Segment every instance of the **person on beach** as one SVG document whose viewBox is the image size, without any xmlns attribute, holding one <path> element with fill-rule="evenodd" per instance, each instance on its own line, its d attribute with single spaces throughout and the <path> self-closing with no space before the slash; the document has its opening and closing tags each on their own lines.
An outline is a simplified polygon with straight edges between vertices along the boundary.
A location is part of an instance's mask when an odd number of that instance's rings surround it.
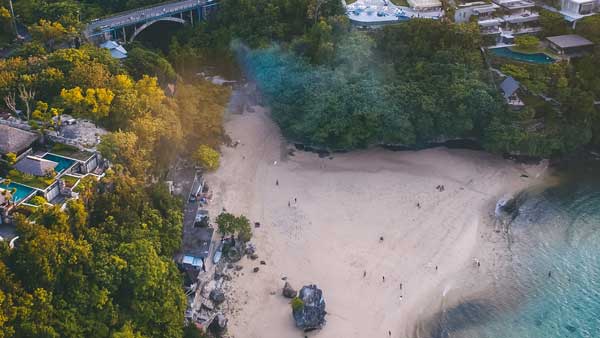
<svg viewBox="0 0 600 338">
<path fill-rule="evenodd" d="M 385 276 L 382 276 L 382 282 L 385 282 Z"/>
<path fill-rule="evenodd" d="M 294 203 L 297 203 L 297 198 L 294 198 Z"/>
<path fill-rule="evenodd" d="M 417 204 L 417 208 L 419 208 L 420 210 L 421 206 L 419 202 L 418 201 Z"/>
<path fill-rule="evenodd" d="M 291 207 L 291 205 L 289 201 L 288 202 L 288 207 Z"/>
<path fill-rule="evenodd" d="M 367 277 L 366 276 L 366 270 L 364 270 L 363 274 L 363 278 Z"/>
<path fill-rule="evenodd" d="M 278 180 L 276 180 L 276 186 L 280 185 L 279 184 Z"/>
<path fill-rule="evenodd" d="M 384 238 L 383 236 L 380 236 L 380 242 L 383 242 Z"/>
<path fill-rule="evenodd" d="M 388 334 L 391 338 L 391 331 L 389 329 Z"/>
<path fill-rule="evenodd" d="M 436 272 L 438 270 L 438 266 L 436 264 L 435 268 Z"/>
</svg>

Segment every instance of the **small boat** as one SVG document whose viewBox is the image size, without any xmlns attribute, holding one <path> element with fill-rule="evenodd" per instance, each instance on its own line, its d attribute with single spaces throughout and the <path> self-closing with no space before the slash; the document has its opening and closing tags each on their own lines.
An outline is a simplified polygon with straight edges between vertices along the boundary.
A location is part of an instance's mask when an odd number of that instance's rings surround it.
<svg viewBox="0 0 600 338">
<path fill-rule="evenodd" d="M 221 242 L 217 248 L 214 254 L 213 259 L 213 263 L 216 264 L 219 262 L 222 256 L 223 242 L 222 240 Z"/>
</svg>

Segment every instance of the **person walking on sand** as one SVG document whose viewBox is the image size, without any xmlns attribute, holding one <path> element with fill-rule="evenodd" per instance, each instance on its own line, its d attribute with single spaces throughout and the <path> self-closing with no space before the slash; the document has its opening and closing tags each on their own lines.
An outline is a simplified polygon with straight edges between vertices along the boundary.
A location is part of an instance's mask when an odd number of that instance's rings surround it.
<svg viewBox="0 0 600 338">
<path fill-rule="evenodd" d="M 294 203 L 297 203 L 297 198 L 294 198 Z"/>
<path fill-rule="evenodd" d="M 391 330 L 390 331 L 389 329 L 388 334 L 391 338 Z"/>
<path fill-rule="evenodd" d="M 385 282 L 385 276 L 382 276 L 382 282 Z"/>
<path fill-rule="evenodd" d="M 288 202 L 288 207 L 291 207 L 291 205 L 289 201 Z"/>
<path fill-rule="evenodd" d="M 277 179 L 276 182 L 276 186 L 279 186 L 279 183 Z"/>
</svg>

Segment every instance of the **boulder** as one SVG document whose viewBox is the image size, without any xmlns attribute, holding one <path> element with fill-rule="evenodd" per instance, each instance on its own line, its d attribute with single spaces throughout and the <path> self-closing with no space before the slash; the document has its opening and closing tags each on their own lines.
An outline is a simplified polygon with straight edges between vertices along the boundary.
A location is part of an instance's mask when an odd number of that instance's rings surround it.
<svg viewBox="0 0 600 338">
<path fill-rule="evenodd" d="M 249 256 L 250 258 L 250 259 L 254 260 L 258 259 L 258 255 L 254 253 Z"/>
<path fill-rule="evenodd" d="M 213 289 L 210 294 L 210 298 L 213 302 L 215 305 L 219 305 L 225 301 L 225 295 L 223 291 L 219 289 Z"/>
<path fill-rule="evenodd" d="M 282 295 L 287 298 L 293 298 L 297 296 L 297 291 L 293 288 L 289 282 L 286 282 L 284 286 L 282 291 Z"/>
<path fill-rule="evenodd" d="M 322 291 L 315 285 L 309 285 L 303 287 L 300 291 L 298 296 L 299 300 L 298 303 L 292 300 L 293 310 L 293 316 L 297 327 L 305 331 L 310 331 L 320 329 L 324 326 L 326 321 L 325 318 L 326 313 L 325 308 L 325 303 Z"/>
<path fill-rule="evenodd" d="M 208 327 L 210 331 L 214 334 L 219 336 L 225 332 L 227 328 L 228 319 L 221 313 L 217 314 Z"/>
<path fill-rule="evenodd" d="M 255 267 L 253 270 L 254 273 L 255 271 L 255 273 L 259 271 L 259 267 Z"/>
<path fill-rule="evenodd" d="M 242 256 L 239 250 L 235 247 L 231 247 L 227 252 L 227 256 L 230 261 L 232 262 L 236 262 L 240 260 Z"/>
</svg>

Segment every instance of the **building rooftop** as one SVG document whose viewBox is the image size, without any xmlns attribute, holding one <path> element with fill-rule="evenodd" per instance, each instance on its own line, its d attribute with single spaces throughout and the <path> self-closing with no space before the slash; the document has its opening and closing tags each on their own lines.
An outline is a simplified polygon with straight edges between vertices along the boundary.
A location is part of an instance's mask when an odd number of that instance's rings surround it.
<svg viewBox="0 0 600 338">
<path fill-rule="evenodd" d="M 101 44 L 100 47 L 107 49 L 110 51 L 112 57 L 116 59 L 123 59 L 127 57 L 127 51 L 120 45 L 116 42 L 110 40 L 106 42 Z"/>
<path fill-rule="evenodd" d="M 504 99 L 508 99 L 518 90 L 520 85 L 518 81 L 516 81 L 513 77 L 509 76 L 500 84 L 500 87 L 503 93 Z"/>
<path fill-rule="evenodd" d="M 15 164 L 15 168 L 23 173 L 36 176 L 45 176 L 53 172 L 58 164 L 57 162 L 52 161 L 33 156 L 27 156 Z"/>
<path fill-rule="evenodd" d="M 442 5 L 440 1 L 438 0 L 408 0 L 408 3 L 411 8 L 417 8 L 421 9 L 432 8 L 441 7 Z"/>
<path fill-rule="evenodd" d="M 580 47 L 589 46 L 593 45 L 594 43 L 587 39 L 581 36 L 573 34 L 568 35 L 564 35 L 548 37 L 546 39 L 552 43 L 563 49 L 568 48 Z"/>
<path fill-rule="evenodd" d="M 195 227 L 189 231 L 189 235 L 185 236 L 182 251 L 185 255 L 203 258 L 209 257 L 210 250 L 214 229 L 209 227 Z"/>
<path fill-rule="evenodd" d="M 35 134 L 27 131 L 12 127 L 4 125 L 0 125 L 0 154 L 15 153 L 20 153 L 26 149 L 39 137 Z"/>
</svg>

